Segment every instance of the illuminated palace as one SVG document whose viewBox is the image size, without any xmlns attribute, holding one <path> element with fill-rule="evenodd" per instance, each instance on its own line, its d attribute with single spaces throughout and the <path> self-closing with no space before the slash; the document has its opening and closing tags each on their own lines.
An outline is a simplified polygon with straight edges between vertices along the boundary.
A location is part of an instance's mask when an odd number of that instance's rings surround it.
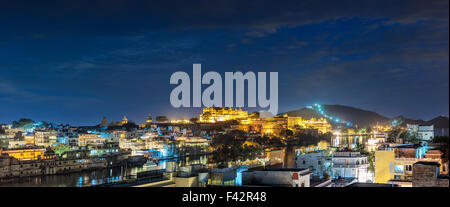
<svg viewBox="0 0 450 207">
<path fill-rule="evenodd" d="M 223 121 L 236 120 L 241 121 L 248 120 L 249 114 L 248 116 L 248 112 L 241 109 L 235 109 L 228 107 L 213 107 L 209 108 L 203 108 L 203 112 L 200 116 L 200 122 L 206 122 L 213 123 L 219 121 Z"/>
<path fill-rule="evenodd" d="M 288 117 L 286 113 L 284 116 L 288 119 L 288 127 L 289 129 L 293 129 L 296 125 L 300 126 L 302 128 L 308 128 L 317 129 L 320 133 L 324 133 L 331 132 L 332 126 L 328 123 L 327 119 L 323 118 L 323 117 L 318 119 L 314 118 L 314 117 L 309 120 L 306 120 L 301 117 Z"/>
<path fill-rule="evenodd" d="M 241 109 L 235 109 L 227 107 L 216 107 L 212 108 L 204 108 L 203 112 L 200 116 L 200 122 L 207 123 L 212 123 L 220 121 L 236 120 L 240 122 L 238 129 L 249 132 L 249 131 L 253 131 L 255 133 L 263 135 L 268 134 L 272 134 L 277 135 L 285 129 L 293 129 L 297 126 L 306 129 L 314 129 L 321 134 L 325 133 L 330 132 L 332 127 L 325 118 L 318 118 L 320 119 L 312 118 L 308 120 L 298 117 L 289 117 L 288 115 L 278 116 L 270 118 L 264 118 L 254 117 L 253 114 L 249 115 L 248 112 Z"/>
<path fill-rule="evenodd" d="M 24 160 L 30 160 L 47 159 L 54 158 L 54 156 L 50 156 L 46 155 L 46 149 L 42 147 L 40 148 L 36 148 L 21 148 L 9 149 L 2 151 L 0 149 L 0 156 L 2 152 L 7 154 L 12 157 L 16 158 L 16 159 L 21 161 Z"/>
</svg>

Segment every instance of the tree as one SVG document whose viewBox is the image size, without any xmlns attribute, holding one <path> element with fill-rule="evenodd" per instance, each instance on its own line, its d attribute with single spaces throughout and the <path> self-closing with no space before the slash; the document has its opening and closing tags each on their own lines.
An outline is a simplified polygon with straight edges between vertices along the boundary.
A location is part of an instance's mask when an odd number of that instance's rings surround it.
<svg viewBox="0 0 450 207">
<path fill-rule="evenodd" d="M 294 135 L 293 131 L 292 131 L 288 129 L 283 129 L 280 134 L 282 137 L 290 138 L 291 137 Z"/>
<path fill-rule="evenodd" d="M 33 123 L 35 122 L 31 119 L 27 118 L 22 118 L 17 121 L 13 121 L 13 126 L 14 128 L 23 127 L 24 125 Z"/>
<path fill-rule="evenodd" d="M 71 147 L 69 146 L 71 145 L 59 144 L 56 146 L 52 146 L 51 148 L 55 153 L 56 154 L 60 156 L 65 152 L 68 151 L 70 151 Z"/>
<path fill-rule="evenodd" d="M 138 128 L 138 125 L 136 123 L 132 122 L 128 122 L 127 124 L 122 125 L 122 127 L 126 127 L 124 128 L 131 129 Z"/>
<path fill-rule="evenodd" d="M 156 119 L 157 122 L 167 122 L 168 120 L 169 119 L 165 116 L 157 116 Z"/>
<path fill-rule="evenodd" d="M 373 152 L 369 153 L 369 154 L 367 159 L 369 163 L 368 170 L 371 172 L 375 172 L 375 168 L 374 164 L 375 160 L 375 154 L 376 153 Z"/>
<path fill-rule="evenodd" d="M 330 175 L 326 172 L 325 171 L 323 175 L 325 179 L 329 179 L 330 177 Z"/>
<path fill-rule="evenodd" d="M 197 117 L 192 117 L 190 120 L 191 123 L 197 123 L 199 120 L 199 118 Z"/>
<path fill-rule="evenodd" d="M 404 131 L 406 132 L 404 132 L 399 136 L 402 138 L 406 141 L 410 143 L 417 144 L 421 143 L 420 142 L 420 138 L 419 140 L 418 135 L 417 133 L 411 133 Z"/>
<path fill-rule="evenodd" d="M 366 153 L 365 146 L 365 144 L 364 143 L 360 144 L 361 143 L 357 142 L 356 141 L 355 150 L 361 152 L 362 153 Z"/>
<path fill-rule="evenodd" d="M 212 141 L 212 145 L 217 147 L 224 146 L 239 146 L 243 144 L 246 140 L 245 132 L 244 132 L 240 130 L 233 130 L 226 134 L 221 134 L 217 136 L 213 137 Z"/>
<path fill-rule="evenodd" d="M 228 134 L 219 134 L 221 135 L 214 136 L 212 139 L 212 146 L 218 148 L 222 146 L 226 146 L 233 145 L 235 140 L 234 141 L 234 137 Z"/>
<path fill-rule="evenodd" d="M 246 132 L 239 130 L 233 130 L 225 134 L 221 134 L 213 137 L 211 145 L 214 149 L 212 153 L 212 160 L 217 163 L 219 168 L 227 167 L 229 162 L 233 162 L 241 160 L 245 160 L 249 158 L 254 159 L 258 153 L 262 153 L 262 147 L 249 146 L 244 144 L 247 139 Z"/>
</svg>

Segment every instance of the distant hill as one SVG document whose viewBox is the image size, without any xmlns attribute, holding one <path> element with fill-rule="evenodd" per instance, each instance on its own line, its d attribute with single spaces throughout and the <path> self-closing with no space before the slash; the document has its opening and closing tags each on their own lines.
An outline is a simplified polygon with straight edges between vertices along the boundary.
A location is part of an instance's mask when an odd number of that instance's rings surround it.
<svg viewBox="0 0 450 207">
<path fill-rule="evenodd" d="M 392 119 L 391 120 L 391 121 L 395 119 L 396 120 L 401 120 L 402 122 L 402 126 L 406 126 L 408 124 L 428 125 L 433 125 L 435 129 L 436 128 L 440 129 L 445 128 L 449 128 L 449 118 L 445 116 L 439 116 L 435 118 L 428 121 L 411 119 L 407 118 L 403 116 L 399 116 Z"/>
<path fill-rule="evenodd" d="M 366 127 L 372 125 L 387 123 L 390 121 L 390 118 L 385 117 L 375 112 L 369 111 L 347 106 L 339 105 L 321 105 L 326 114 L 330 116 L 339 118 L 339 119 L 347 121 L 357 125 L 360 127 Z M 313 109 L 303 108 L 302 109 L 286 112 L 280 114 L 287 114 L 290 116 L 300 116 L 306 119 L 309 119 L 313 117 L 317 118 L 324 117 Z"/>
<path fill-rule="evenodd" d="M 434 125 L 434 128 L 438 128 L 440 129 L 445 128 L 449 128 L 449 118 L 444 116 L 439 116 L 435 118 L 426 122 L 426 125 Z"/>
<path fill-rule="evenodd" d="M 428 121 L 411 119 L 401 116 L 390 118 L 383 116 L 375 112 L 365 110 L 347 106 L 339 105 L 321 105 L 324 112 L 329 116 L 336 117 L 342 120 L 344 120 L 360 127 L 366 127 L 371 125 L 382 124 L 390 124 L 394 120 L 398 120 L 402 122 L 402 126 L 406 126 L 406 124 L 430 125 L 434 125 L 434 127 L 439 129 L 444 128 L 449 128 L 449 118 L 445 116 L 439 116 L 433 119 Z M 288 114 L 290 116 L 299 116 L 308 119 L 325 117 L 315 110 L 308 108 L 302 108 L 302 109 L 285 112 L 278 115 Z M 335 123 L 331 122 L 333 124 Z"/>
<path fill-rule="evenodd" d="M 426 125 L 426 121 L 422 120 L 420 120 L 410 119 L 403 116 L 399 116 L 392 118 L 391 121 L 396 120 L 397 120 L 402 122 L 401 126 L 406 127 L 407 124 L 411 124 Z"/>
<path fill-rule="evenodd" d="M 305 118 L 303 119 L 319 118 L 323 117 L 322 115 L 314 110 L 306 108 L 302 108 L 302 109 L 291 111 L 279 114 L 280 115 L 288 114 L 288 116 L 297 116 Z"/>
</svg>

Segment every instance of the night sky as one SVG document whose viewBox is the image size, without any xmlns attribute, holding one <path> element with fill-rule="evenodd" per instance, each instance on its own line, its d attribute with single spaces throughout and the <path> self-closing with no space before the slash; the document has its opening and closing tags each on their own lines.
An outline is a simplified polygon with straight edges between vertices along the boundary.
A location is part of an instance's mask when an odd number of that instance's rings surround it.
<svg viewBox="0 0 450 207">
<path fill-rule="evenodd" d="M 246 72 L 279 71 L 279 112 L 298 109 L 314 103 L 346 105 L 374 111 L 389 117 L 401 115 L 411 118 L 428 120 L 437 116 L 449 114 L 449 0 L 437 1 L 255 1 L 163 1 L 167 3 L 148 1 L 117 1 L 113 0 L 97 1 L 0 1 L 0 7 L 0 123 L 7 123 L 24 117 L 41 120 L 78 125 L 91 125 L 99 123 L 104 115 L 110 120 L 120 120 L 123 115 L 140 124 L 150 112 L 154 116 L 166 115 L 170 118 L 189 118 L 198 114 L 199 110 L 174 109 L 170 104 L 169 95 L 174 86 L 169 84 L 170 75 L 178 70 L 192 73 L 192 63 L 202 63 L 202 72 L 216 71 L 221 73 L 239 71 Z"/>
</svg>

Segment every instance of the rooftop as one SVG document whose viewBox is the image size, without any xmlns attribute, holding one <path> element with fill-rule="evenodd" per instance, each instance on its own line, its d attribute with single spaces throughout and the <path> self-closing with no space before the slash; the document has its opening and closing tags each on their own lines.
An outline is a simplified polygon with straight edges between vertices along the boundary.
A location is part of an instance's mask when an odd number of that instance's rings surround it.
<svg viewBox="0 0 450 207">
<path fill-rule="evenodd" d="M 301 171 L 308 170 L 310 169 L 302 168 L 267 168 L 265 169 L 249 170 L 247 171 Z"/>
<path fill-rule="evenodd" d="M 437 162 L 432 162 L 420 161 L 413 164 L 416 165 L 420 165 L 418 164 L 423 165 L 430 165 L 435 166 L 439 166 L 441 165 Z"/>
<path fill-rule="evenodd" d="M 400 187 L 396 184 L 389 184 L 373 183 L 355 183 L 351 184 L 345 187 Z"/>
</svg>

